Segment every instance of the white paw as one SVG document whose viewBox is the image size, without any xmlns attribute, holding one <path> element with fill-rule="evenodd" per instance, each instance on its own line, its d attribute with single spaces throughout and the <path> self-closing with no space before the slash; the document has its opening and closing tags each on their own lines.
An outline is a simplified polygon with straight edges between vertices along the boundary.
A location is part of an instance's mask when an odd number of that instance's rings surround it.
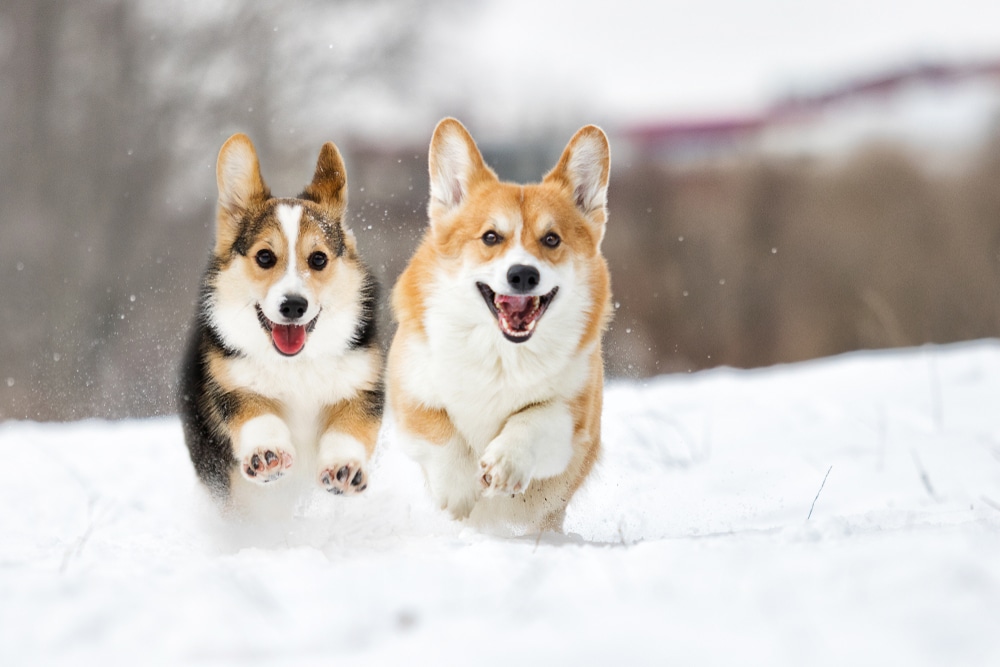
<svg viewBox="0 0 1000 667">
<path fill-rule="evenodd" d="M 242 427 L 239 433 L 237 456 L 240 462 L 240 471 L 245 480 L 259 484 L 266 484 L 279 479 L 294 463 L 295 451 L 291 444 L 290 432 L 286 424 L 274 414 L 266 414 L 248 420 Z"/>
<path fill-rule="evenodd" d="M 452 489 L 452 494 L 434 494 L 437 500 L 441 509 L 450 513 L 453 518 L 459 520 L 467 518 L 471 513 L 476 501 L 476 495 L 463 494 L 460 489 Z"/>
<path fill-rule="evenodd" d="M 531 480 L 531 472 L 515 453 L 511 451 L 505 451 L 500 447 L 495 447 L 496 440 L 487 449 L 480 461 L 480 469 L 481 475 L 479 480 L 485 497 L 491 497 L 497 495 L 511 495 L 517 493 L 523 493 L 527 488 Z"/>
<path fill-rule="evenodd" d="M 276 446 L 264 446 L 256 448 L 245 455 L 242 459 L 240 465 L 243 476 L 247 480 L 255 483 L 264 484 L 275 481 L 293 466 L 294 458 L 292 454 Z"/>
<path fill-rule="evenodd" d="M 331 430 L 322 436 L 319 445 L 319 470 L 318 481 L 322 488 L 335 495 L 353 495 L 365 491 L 368 485 L 368 476 L 366 468 L 368 457 L 368 452 L 362 443 L 350 436 Z"/>
<path fill-rule="evenodd" d="M 361 461 L 351 460 L 342 462 L 335 462 L 322 468 L 319 475 L 319 482 L 326 491 L 336 495 L 348 495 L 361 493 L 366 490 L 368 483 L 367 474 Z"/>
</svg>

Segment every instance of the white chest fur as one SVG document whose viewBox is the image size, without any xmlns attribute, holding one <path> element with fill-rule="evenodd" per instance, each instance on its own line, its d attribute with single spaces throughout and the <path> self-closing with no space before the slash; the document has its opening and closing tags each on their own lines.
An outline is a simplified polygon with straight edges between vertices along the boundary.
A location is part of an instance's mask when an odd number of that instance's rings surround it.
<svg viewBox="0 0 1000 667">
<path fill-rule="evenodd" d="M 427 405 L 446 409 L 456 427 L 476 454 L 480 456 L 511 414 L 529 405 L 556 400 L 567 401 L 578 395 L 589 377 L 590 350 L 577 350 L 582 325 L 572 313 L 549 312 L 533 338 L 526 343 L 512 343 L 504 338 L 495 323 L 475 310 L 472 317 L 442 317 L 441 309 L 455 309 L 446 298 L 437 303 L 432 302 L 425 323 L 427 337 L 410 337 L 400 360 L 405 367 L 401 373 L 406 391 Z M 486 310 L 483 304 L 471 303 L 468 307 Z"/>
<path fill-rule="evenodd" d="M 349 350 L 344 355 L 325 359 L 302 358 L 258 360 L 252 357 L 244 357 L 230 361 L 229 372 L 234 385 L 281 403 L 284 411 L 283 416 L 290 428 L 296 445 L 315 440 L 318 434 L 319 419 L 325 406 L 332 405 L 356 395 L 359 390 L 374 385 L 378 372 L 374 355 L 368 349 Z"/>
</svg>

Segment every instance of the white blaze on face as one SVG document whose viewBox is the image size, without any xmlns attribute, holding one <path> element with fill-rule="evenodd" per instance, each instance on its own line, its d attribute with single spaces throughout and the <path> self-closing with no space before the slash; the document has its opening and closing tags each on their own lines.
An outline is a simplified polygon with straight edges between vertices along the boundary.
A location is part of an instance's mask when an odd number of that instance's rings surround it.
<svg viewBox="0 0 1000 667">
<path fill-rule="evenodd" d="M 287 243 L 285 254 L 287 258 L 287 265 L 285 273 L 278 281 L 271 286 L 262 305 L 265 314 L 271 321 L 280 322 L 284 319 L 280 313 L 280 308 L 284 300 L 291 295 L 298 295 L 306 298 L 310 301 L 308 313 L 314 311 L 314 305 L 306 292 L 305 284 L 299 271 L 297 253 L 297 248 L 300 225 L 303 211 L 301 206 L 279 204 L 275 210 L 275 214 L 280 224 Z"/>
<path fill-rule="evenodd" d="M 285 204 L 281 204 L 277 206 L 275 214 L 281 225 L 288 244 L 288 256 L 289 260 L 286 277 L 296 276 L 296 257 L 295 250 L 297 246 L 298 236 L 301 222 L 302 210 L 302 206 L 290 206 Z"/>
<path fill-rule="evenodd" d="M 508 273 L 513 266 L 520 265 L 526 265 L 539 269 L 540 275 L 545 275 L 543 268 L 537 257 L 526 251 L 520 243 L 520 239 L 516 239 L 509 249 L 492 263 L 491 272 L 491 277 L 488 283 L 497 294 L 508 294 L 519 293 L 508 283 Z M 544 285 L 539 285 L 539 287 L 524 293 L 537 294 L 544 294 Z"/>
<path fill-rule="evenodd" d="M 506 249 L 503 254 L 476 270 L 476 280 L 486 283 L 496 294 L 522 294 L 512 288 L 508 280 L 508 272 L 514 265 L 526 265 L 539 269 L 540 285 L 526 293 L 533 295 L 541 295 L 549 292 L 557 285 L 557 279 L 548 263 L 542 261 L 526 249 L 522 244 L 524 221 L 518 213 L 510 217 L 498 215 L 493 217 L 492 221 L 496 232 L 508 240 Z"/>
</svg>

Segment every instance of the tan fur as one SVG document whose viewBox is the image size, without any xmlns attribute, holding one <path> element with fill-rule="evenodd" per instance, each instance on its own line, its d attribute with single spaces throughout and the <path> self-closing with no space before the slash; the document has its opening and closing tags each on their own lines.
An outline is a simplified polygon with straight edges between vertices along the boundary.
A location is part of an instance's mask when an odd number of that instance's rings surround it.
<svg viewBox="0 0 1000 667">
<path fill-rule="evenodd" d="M 246 267 L 239 275 L 229 276 L 234 280 L 256 283 L 258 293 L 262 294 L 282 277 L 290 258 L 280 251 L 284 246 L 284 236 L 279 224 L 271 215 L 262 217 L 262 227 L 243 259 L 230 252 L 245 220 L 258 218 L 265 212 L 270 193 L 260 174 L 259 164 L 252 143 L 245 135 L 236 134 L 225 143 L 220 151 L 217 175 L 220 192 L 218 211 L 215 254 L 226 263 L 242 260 Z M 331 141 L 321 148 L 313 179 L 303 192 L 305 199 L 295 200 L 295 204 L 303 208 L 303 216 L 316 221 L 341 221 L 346 211 L 347 203 L 346 170 L 340 153 Z M 322 251 L 334 258 L 338 253 L 316 227 L 302 225 L 296 248 L 296 260 L 301 266 L 313 251 Z M 308 274 L 307 283 L 318 292 L 336 281 L 336 270 Z M 275 250 L 278 262 L 272 269 L 262 269 L 252 259 L 262 249 Z M 343 233 L 343 241 L 347 248 L 346 259 L 356 259 L 356 249 L 352 234 Z"/>
<path fill-rule="evenodd" d="M 320 202 L 325 202 L 327 207 L 335 214 L 341 214 L 347 205 L 346 172 L 342 158 L 336 146 L 331 142 L 327 142 L 321 149 L 312 181 L 304 190 L 305 198 Z"/>
<path fill-rule="evenodd" d="M 251 419 L 270 414 L 281 416 L 281 405 L 276 401 L 254 393 L 237 391 L 232 393 L 238 398 L 237 409 L 227 421 L 227 426 L 234 440 L 238 445 L 238 437 L 242 426 Z"/>
<path fill-rule="evenodd" d="M 570 406 L 574 416 L 574 438 L 579 441 L 595 443 L 595 446 L 582 448 L 583 455 L 579 463 L 579 467 L 571 482 L 570 493 L 575 492 L 590 472 L 598 457 L 599 449 L 596 445 L 600 440 L 601 417 L 603 398 L 603 362 L 598 349 L 593 352 L 590 367 L 590 375 L 583 391 L 575 397 Z"/>
<path fill-rule="evenodd" d="M 286 477 L 305 479 L 335 494 L 363 492 L 367 486 L 365 467 L 375 448 L 382 412 L 381 356 L 373 328 L 378 287 L 358 255 L 355 240 L 344 222 L 347 203 L 347 178 L 343 159 L 333 142 L 322 146 L 312 180 L 298 197 L 274 199 L 263 179 L 254 145 L 245 135 L 235 134 L 220 149 L 216 175 L 219 192 L 214 253 L 203 279 L 201 312 L 182 372 L 181 411 L 187 441 L 198 475 L 221 500 L 231 502 L 233 493 Z M 296 331 L 297 348 L 281 347 L 278 333 Z"/>
<path fill-rule="evenodd" d="M 217 350 L 213 350 L 208 353 L 209 369 L 221 390 L 232 398 L 231 402 L 232 412 L 222 423 L 230 438 L 236 439 L 241 427 L 250 419 L 267 414 L 281 415 L 281 404 L 277 401 L 246 390 L 232 380 L 228 372 L 228 365 L 224 357 Z"/>
<path fill-rule="evenodd" d="M 597 314 L 583 343 L 591 343 L 603 332 L 610 309 L 610 284 L 605 261 L 597 248 L 601 234 L 598 226 L 591 224 L 579 224 L 580 214 L 567 200 L 568 194 L 558 181 L 523 186 L 489 181 L 485 175 L 476 188 L 470 192 L 470 201 L 461 209 L 462 220 L 444 219 L 440 227 L 428 231 L 393 291 L 392 304 L 401 325 L 422 328 L 424 295 L 422 288 L 439 264 L 455 261 L 487 262 L 505 250 L 503 245 L 489 247 L 476 242 L 490 226 L 487 221 L 498 211 L 516 212 L 523 216 L 525 223 L 521 237 L 522 244 L 530 253 L 553 263 L 568 261 L 568 255 L 573 255 L 574 261 L 586 260 L 601 266 L 595 269 L 595 302 L 604 305 L 604 311 Z M 543 248 L 537 240 L 552 230 L 561 236 L 563 243 L 556 249 Z"/>
<path fill-rule="evenodd" d="M 322 430 L 324 434 L 337 431 L 341 432 L 354 438 L 363 444 L 370 457 L 374 452 L 381 421 L 380 415 L 373 415 L 368 404 L 361 400 L 353 399 L 325 407 L 322 419 Z"/>
<path fill-rule="evenodd" d="M 215 255 L 222 256 L 231 247 L 240 229 L 240 219 L 244 212 L 252 214 L 258 211 L 260 207 L 270 196 L 270 191 L 264 182 L 260 172 L 259 162 L 253 144 L 245 134 L 238 133 L 228 139 L 220 150 L 216 173 L 219 198 L 217 210 Z"/>
<path fill-rule="evenodd" d="M 442 501 L 458 519 L 467 514 L 490 529 L 498 521 L 526 530 L 559 529 L 569 499 L 590 472 L 599 454 L 603 380 L 600 339 L 610 316 L 610 278 L 600 248 L 607 216 L 603 199 L 609 175 L 607 145 L 602 131 L 592 126 L 581 129 L 570 142 L 557 165 L 540 183 L 525 185 L 502 183 L 483 161 L 471 137 L 457 121 L 446 118 L 434 132 L 429 163 L 433 194 L 428 208 L 430 224 L 421 243 L 394 287 L 391 303 L 399 325 L 389 356 L 389 400 L 402 434 L 434 446 L 455 448 L 455 458 L 482 456 L 484 446 L 502 435 L 512 419 L 525 420 L 553 405 L 566 405 L 572 416 L 572 455 L 564 471 L 551 477 L 533 478 L 522 494 L 477 499 L 471 508 L 448 500 Z M 517 220 L 519 245 L 540 265 L 573 265 L 583 284 L 562 286 L 555 299 L 572 300 L 572 290 L 584 290 L 589 301 L 579 338 L 566 339 L 572 364 L 587 368 L 580 380 L 557 381 L 553 395 L 513 406 L 499 422 L 498 433 L 465 433 L 450 412 L 462 406 L 433 402 L 433 391 L 419 398 L 421 380 L 410 367 L 409 349 L 434 349 L 428 331 L 430 299 L 439 276 L 456 275 L 462 267 L 486 265 L 504 256 L 514 239 L 506 238 L 496 245 L 483 244 L 482 235 L 497 228 L 496 220 Z M 438 481 L 423 459 L 437 456 L 430 449 L 414 455 L 423 463 L 432 485 L 464 487 L 469 480 Z M 492 388 L 470 385 L 460 371 L 451 380 L 471 396 Z M 547 247 L 541 240 L 552 231 L 562 239 L 557 248 Z M 472 300 L 469 309 L 480 309 L 484 318 L 490 317 L 486 304 Z M 508 347 L 504 355 L 528 354 L 519 347 Z M 502 377 L 506 356 L 495 362 Z M 449 496 L 446 491 L 431 489 L 436 495 Z M 545 314 L 538 327 L 546 327 Z M 491 359 L 490 349 L 481 352 Z"/>
<path fill-rule="evenodd" d="M 438 408 L 428 408 L 409 398 L 404 392 L 400 392 L 400 381 L 394 381 L 391 376 L 388 385 L 389 400 L 392 405 L 397 406 L 397 417 L 401 422 L 402 427 L 411 433 L 433 444 L 442 445 L 455 435 L 455 428 L 444 409 Z"/>
</svg>

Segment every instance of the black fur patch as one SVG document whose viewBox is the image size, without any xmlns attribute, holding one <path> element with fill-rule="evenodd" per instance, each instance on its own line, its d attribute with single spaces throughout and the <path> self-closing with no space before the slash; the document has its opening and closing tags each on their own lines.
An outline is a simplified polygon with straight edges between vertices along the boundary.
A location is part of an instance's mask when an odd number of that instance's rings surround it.
<svg viewBox="0 0 1000 667">
<path fill-rule="evenodd" d="M 189 338 L 181 366 L 178 396 L 178 407 L 190 456 L 198 476 L 216 498 L 224 499 L 229 495 L 230 470 L 236 463 L 230 438 L 225 424 L 234 410 L 233 397 L 222 389 L 209 373 L 208 360 L 214 353 L 229 358 L 242 356 L 241 352 L 228 346 L 214 328 L 209 317 L 209 308 L 216 280 L 225 263 L 223 259 L 212 255 L 201 281 L 197 316 Z"/>
<path fill-rule="evenodd" d="M 310 202 L 317 204 L 321 204 L 319 198 L 311 195 L 306 191 L 308 190 L 304 190 L 296 196 L 296 200 L 297 199 Z"/>
<path fill-rule="evenodd" d="M 273 214 L 274 204 L 275 200 L 269 200 L 268 206 L 252 215 L 249 213 L 245 213 L 243 218 L 240 222 L 240 231 L 232 246 L 232 252 L 243 256 L 247 256 L 253 241 L 260 233 L 265 224 L 265 221 Z"/>
<path fill-rule="evenodd" d="M 370 390 L 361 391 L 361 398 L 363 402 L 365 413 L 372 418 L 381 418 L 383 414 L 385 403 L 385 392 L 384 383 L 380 380 L 377 386 Z"/>
<path fill-rule="evenodd" d="M 238 391 L 226 391 L 209 373 L 209 360 L 214 357 L 234 358 L 244 356 L 243 352 L 228 345 L 214 326 L 210 317 L 218 278 L 236 255 L 247 256 L 254 241 L 269 222 L 278 204 L 303 205 L 303 215 L 307 215 L 319 225 L 331 250 L 343 257 L 347 249 L 341 220 L 331 218 L 306 198 L 301 200 L 283 199 L 269 199 L 262 206 L 244 214 L 237 237 L 230 249 L 221 256 L 211 255 L 200 285 L 198 311 L 181 365 L 178 392 L 178 407 L 191 460 L 199 478 L 218 500 L 226 501 L 230 492 L 230 474 L 237 464 L 227 424 L 238 412 L 246 396 Z M 364 265 L 357 262 L 365 277 L 360 292 L 361 314 L 348 347 L 356 349 L 375 345 L 378 284 Z M 365 413 L 374 418 L 382 417 L 385 400 L 384 388 L 380 382 L 377 387 L 361 392 Z M 346 261 L 358 261 L 352 257 Z"/>
<path fill-rule="evenodd" d="M 335 252 L 336 256 L 340 257 L 344 255 L 346 248 L 342 226 L 342 222 L 340 218 L 331 218 L 311 208 L 304 209 L 304 215 L 308 216 L 322 230 L 325 239 L 330 248 Z"/>
<path fill-rule="evenodd" d="M 274 210 L 278 205 L 301 206 L 303 210 L 303 216 L 307 216 L 322 230 L 325 240 L 331 249 L 338 257 L 343 255 L 346 249 L 341 218 L 329 218 L 316 206 L 311 206 L 314 200 L 306 196 L 301 195 L 297 198 L 269 199 L 264 208 L 252 214 L 246 213 L 240 223 L 240 230 L 232 246 L 232 252 L 243 256 L 247 256 L 254 241 L 260 234 L 266 222 L 274 216 Z"/>
<path fill-rule="evenodd" d="M 200 479 L 217 498 L 224 499 L 229 495 L 229 472 L 235 461 L 232 452 L 232 445 L 224 427 L 224 418 L 218 402 L 225 395 L 208 372 L 208 351 L 213 345 L 206 327 L 199 325 L 194 328 L 182 363 L 178 396 L 178 407 L 191 460 Z"/>
<path fill-rule="evenodd" d="M 237 414 L 241 402 L 239 393 L 233 392 L 228 392 L 222 393 L 220 392 L 216 399 L 217 408 L 219 415 L 224 421 L 228 422 Z"/>
<path fill-rule="evenodd" d="M 377 334 L 377 326 L 376 319 L 379 288 L 378 282 L 363 266 L 362 268 L 365 272 L 365 280 L 360 290 L 361 311 L 356 329 L 349 345 L 350 349 L 355 349 L 374 345 Z"/>
</svg>

